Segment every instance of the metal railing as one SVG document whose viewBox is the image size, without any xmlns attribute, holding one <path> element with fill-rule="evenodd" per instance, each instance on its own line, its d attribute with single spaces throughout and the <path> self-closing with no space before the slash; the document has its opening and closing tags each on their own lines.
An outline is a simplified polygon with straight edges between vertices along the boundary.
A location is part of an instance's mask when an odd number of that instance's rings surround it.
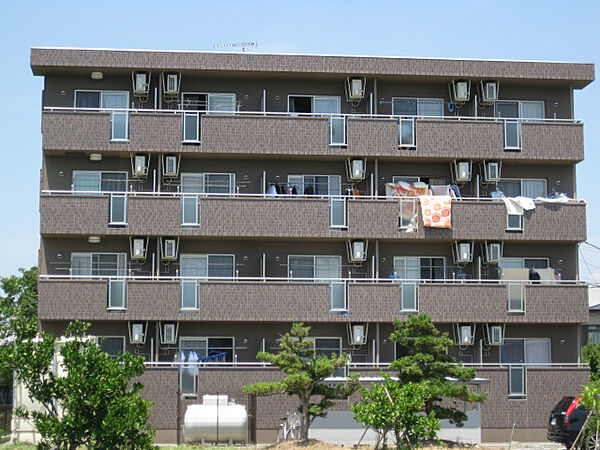
<svg viewBox="0 0 600 450">
<path fill-rule="evenodd" d="M 314 284 L 325 283 L 374 284 L 398 285 L 399 281 L 403 282 L 432 285 L 439 284 L 470 285 L 501 285 L 506 286 L 507 283 L 519 283 L 536 286 L 540 285 L 540 280 L 517 280 L 461 278 L 445 278 L 437 279 L 415 278 L 334 278 L 321 277 L 317 278 L 277 277 L 245 277 L 241 276 L 213 277 L 206 277 L 171 275 L 125 275 L 121 276 L 101 275 L 41 274 L 38 276 L 42 280 L 78 280 L 85 281 L 96 280 L 119 279 L 133 281 L 156 281 L 161 282 L 194 281 L 217 283 L 251 283 L 262 284 L 270 282 L 277 283 L 297 283 L 302 284 L 309 283 Z M 540 286 L 565 285 L 587 286 L 587 283 L 581 280 L 573 280 L 561 279 Z"/>
<path fill-rule="evenodd" d="M 97 197 L 115 195 L 126 195 L 130 197 L 177 197 L 196 196 L 202 198 L 224 198 L 283 200 L 329 200 L 327 199 L 339 200 L 344 199 L 357 201 L 366 200 L 384 200 L 382 201 L 414 200 L 419 201 L 419 196 L 408 197 L 410 196 L 402 197 L 382 195 L 356 194 L 276 194 L 258 193 L 242 193 L 238 192 L 226 193 L 215 193 L 168 191 L 85 191 L 42 189 L 41 194 L 45 196 L 78 196 L 87 195 Z M 459 197 L 457 198 L 452 198 L 452 202 L 485 202 L 502 203 L 502 199 L 497 197 Z M 587 204 L 586 200 L 578 199 L 569 199 L 563 203 L 574 204 Z M 535 204 L 543 204 L 552 200 L 540 200 L 534 199 Z"/>
</svg>

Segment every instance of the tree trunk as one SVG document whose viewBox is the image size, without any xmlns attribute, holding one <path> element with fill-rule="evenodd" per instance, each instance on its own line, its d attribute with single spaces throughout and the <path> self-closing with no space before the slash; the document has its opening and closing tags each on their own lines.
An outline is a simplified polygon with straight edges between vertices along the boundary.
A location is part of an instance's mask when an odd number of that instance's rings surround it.
<svg viewBox="0 0 600 450">
<path fill-rule="evenodd" d="M 309 403 L 310 403 L 308 398 L 301 398 L 301 422 L 300 439 L 304 440 L 308 440 L 309 420 Z"/>
</svg>

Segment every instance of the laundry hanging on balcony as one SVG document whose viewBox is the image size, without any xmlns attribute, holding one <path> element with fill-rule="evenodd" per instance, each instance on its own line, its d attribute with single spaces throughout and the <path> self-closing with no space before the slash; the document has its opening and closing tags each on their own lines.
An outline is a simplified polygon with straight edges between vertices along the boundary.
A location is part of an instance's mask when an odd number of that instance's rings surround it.
<svg viewBox="0 0 600 450">
<path fill-rule="evenodd" d="M 438 228 L 443 228 L 448 229 L 452 228 L 451 221 L 451 209 L 452 201 L 450 196 L 442 195 L 435 196 L 420 196 L 419 199 L 421 207 L 422 217 L 423 223 L 425 227 Z"/>
<path fill-rule="evenodd" d="M 524 210 L 532 210 L 536 208 L 535 203 L 531 198 L 519 196 L 520 197 L 502 197 L 502 199 L 505 204 L 507 210 L 507 214 L 512 215 L 523 215 Z"/>
</svg>

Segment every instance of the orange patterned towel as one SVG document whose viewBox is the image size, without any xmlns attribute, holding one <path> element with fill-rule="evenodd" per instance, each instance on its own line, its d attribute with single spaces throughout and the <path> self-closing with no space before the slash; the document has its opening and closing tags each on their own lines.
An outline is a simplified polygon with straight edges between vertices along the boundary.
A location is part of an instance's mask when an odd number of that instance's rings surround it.
<svg viewBox="0 0 600 450">
<path fill-rule="evenodd" d="M 420 196 L 419 198 L 421 207 L 423 223 L 425 227 L 440 228 L 452 228 L 451 221 L 451 196 Z"/>
</svg>

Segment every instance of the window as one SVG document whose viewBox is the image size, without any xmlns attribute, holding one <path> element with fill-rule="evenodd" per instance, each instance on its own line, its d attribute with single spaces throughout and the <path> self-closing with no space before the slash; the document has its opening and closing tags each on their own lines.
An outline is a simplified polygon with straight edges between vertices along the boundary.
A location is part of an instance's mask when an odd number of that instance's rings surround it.
<svg viewBox="0 0 600 450">
<path fill-rule="evenodd" d="M 108 291 L 107 308 L 110 310 L 122 310 L 126 309 L 126 280 L 123 278 L 126 274 L 126 254 L 122 253 L 79 253 L 75 252 L 71 254 L 71 274 L 77 276 L 95 276 L 108 278 Z"/>
<path fill-rule="evenodd" d="M 392 98 L 392 114 L 399 117 L 398 133 L 399 135 L 399 145 L 405 147 L 413 147 L 416 145 L 415 138 L 415 116 L 436 117 L 440 117 L 444 115 L 443 106 L 444 106 L 443 99 L 409 98 Z"/>
<path fill-rule="evenodd" d="M 229 281 L 233 280 L 235 272 L 235 255 L 210 254 L 199 255 L 181 255 L 180 260 L 180 272 L 182 277 L 187 277 L 181 280 L 181 309 L 198 309 L 198 284 L 200 280 L 205 280 L 216 279 L 220 281 Z"/>
<path fill-rule="evenodd" d="M 88 194 L 92 192 L 109 192 L 109 224 L 114 225 L 123 225 L 127 223 L 127 172 L 79 171 L 73 171 L 73 180 L 72 187 L 73 191 Z"/>
<path fill-rule="evenodd" d="M 340 356 L 342 353 L 342 339 L 337 337 L 316 337 L 313 338 L 315 354 L 315 358 L 322 356 L 326 356 L 330 357 L 334 356 Z M 337 377 L 346 378 L 346 367 L 341 367 L 335 371 L 332 375 L 332 377 Z"/>
<path fill-rule="evenodd" d="M 231 194 L 235 192 L 235 174 L 231 173 L 183 173 L 181 177 L 182 205 L 182 225 L 188 225 L 197 226 L 199 223 L 199 194 Z"/>
<path fill-rule="evenodd" d="M 307 113 L 322 114 L 329 119 L 329 141 L 330 145 L 346 145 L 346 122 L 344 117 L 339 115 L 341 111 L 341 98 L 338 96 L 324 96 L 288 95 L 288 112 L 293 113 Z"/>
<path fill-rule="evenodd" d="M 179 360 L 183 363 L 180 369 L 180 390 L 183 395 L 197 395 L 198 363 L 205 362 L 230 362 L 234 361 L 235 349 L 235 342 L 233 337 L 196 337 L 192 338 L 180 338 Z"/>
<path fill-rule="evenodd" d="M 288 184 L 290 191 L 295 188 L 298 194 L 311 195 L 317 195 L 330 196 L 341 195 L 341 177 L 337 175 L 288 175 Z"/>
<path fill-rule="evenodd" d="M 586 339 L 585 343 L 590 344 L 594 346 L 598 345 L 600 342 L 600 326 L 596 325 L 589 325 L 584 327 L 586 330 Z"/>
<path fill-rule="evenodd" d="M 507 214 L 507 225 L 506 230 L 509 231 L 522 231 L 523 229 L 523 215 L 521 214 Z"/>
<path fill-rule="evenodd" d="M 128 141 L 128 136 L 129 114 L 127 110 L 129 101 L 129 93 L 125 91 L 77 91 L 75 93 L 75 108 L 102 108 L 103 110 L 110 111 L 111 130 L 110 141 Z"/>
<path fill-rule="evenodd" d="M 428 281 L 445 278 L 445 258 L 441 257 L 394 257 L 394 269 L 393 278 L 399 280 L 400 286 L 400 307 L 401 311 L 418 311 L 418 285 L 420 280 L 426 280 Z"/>
<path fill-rule="evenodd" d="M 182 93 L 182 100 L 181 109 L 184 110 L 183 115 L 182 140 L 186 142 L 196 143 L 200 142 L 200 115 L 205 112 L 212 113 L 234 112 L 238 109 L 238 105 L 236 101 L 236 95 L 231 93 Z"/>
<path fill-rule="evenodd" d="M 504 144 L 505 150 L 520 150 L 521 144 L 521 126 L 520 122 L 524 120 L 537 120 L 545 118 L 544 105 L 544 101 L 497 101 L 495 104 L 495 117 L 504 118 Z"/>
<path fill-rule="evenodd" d="M 514 197 L 521 196 L 535 199 L 538 197 L 546 197 L 547 193 L 547 180 L 543 179 L 501 179 L 497 185 L 497 189 L 503 192 L 506 197 Z"/>
<path fill-rule="evenodd" d="M 507 311 L 520 313 L 525 311 L 524 296 L 524 286 L 522 282 L 508 282 L 507 285 Z"/>
<path fill-rule="evenodd" d="M 512 257 L 510 258 L 502 258 L 499 263 L 499 268 L 503 269 L 507 268 L 522 269 L 542 269 L 549 268 L 549 258 L 522 258 Z"/>
<path fill-rule="evenodd" d="M 551 362 L 551 352 L 550 339 L 546 338 L 520 339 L 509 339 L 505 338 L 503 343 L 500 347 L 500 362 L 503 364 L 509 364 L 508 381 L 508 392 L 510 396 L 522 397 L 526 395 L 526 374 L 525 365 L 529 364 L 533 364 L 538 367 Z"/>
<path fill-rule="evenodd" d="M 312 281 L 327 281 L 330 285 L 330 311 L 347 311 L 346 294 L 346 283 L 343 281 L 330 280 L 332 279 L 341 279 L 341 256 L 290 256 L 288 258 L 288 277 L 295 278 L 308 279 Z"/>
<path fill-rule="evenodd" d="M 110 336 L 98 336 L 98 340 L 101 351 L 106 353 L 112 358 L 116 358 L 121 354 L 125 353 L 125 337 L 121 336 L 114 337 Z"/>
</svg>

